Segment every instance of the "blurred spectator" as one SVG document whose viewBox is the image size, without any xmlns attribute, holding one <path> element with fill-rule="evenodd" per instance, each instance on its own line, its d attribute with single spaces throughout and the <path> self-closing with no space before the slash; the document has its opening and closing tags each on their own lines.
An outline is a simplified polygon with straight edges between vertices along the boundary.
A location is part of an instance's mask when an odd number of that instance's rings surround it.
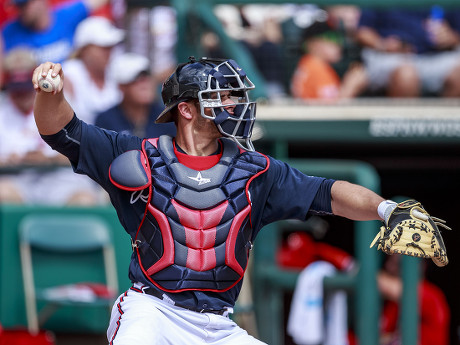
<svg viewBox="0 0 460 345">
<path fill-rule="evenodd" d="M 334 265 L 336 269 L 349 272 L 353 270 L 356 264 L 352 256 L 345 251 L 337 247 L 331 245 L 327 243 L 316 240 L 313 235 L 306 232 L 297 231 L 289 234 L 283 242 L 276 255 L 277 262 L 281 267 L 297 269 L 303 269 L 315 261 L 326 261 Z"/>
<path fill-rule="evenodd" d="M 128 10 L 124 19 L 125 27 L 127 31 L 126 47 L 126 51 L 134 52 L 150 58 L 153 76 L 159 85 L 172 74 L 177 66 L 176 55 L 177 31 L 177 26 L 176 11 L 174 7 L 163 5 L 156 5 L 150 8 L 133 6 L 128 6 Z"/>
<path fill-rule="evenodd" d="M 322 242 L 316 241 L 310 234 L 303 232 L 293 232 L 283 241 L 277 255 L 277 262 L 282 267 L 290 269 L 302 269 L 305 273 L 305 268 L 310 267 L 314 262 L 324 261 L 330 263 L 338 270 L 354 273 L 357 266 L 352 256 L 341 249 Z M 427 264 L 432 261 L 422 260 L 422 276 L 418 287 L 419 309 L 419 345 L 449 345 L 450 310 L 445 296 L 441 289 L 426 279 L 425 274 Z M 402 280 L 400 276 L 400 264 L 402 255 L 385 255 L 382 267 L 377 276 L 378 289 L 383 299 L 383 306 L 380 321 L 380 345 L 401 345 L 401 333 L 399 329 L 399 302 L 401 298 L 403 289 Z M 297 332 L 295 327 L 291 330 L 300 338 L 311 338 L 312 334 L 306 331 L 306 325 L 318 325 L 313 320 L 308 324 L 304 318 Z M 295 292 L 304 295 L 311 292 L 311 288 L 318 282 L 313 280 L 306 280 L 306 287 L 299 286 L 300 276 Z M 311 316 L 314 311 L 315 303 L 311 303 L 312 309 L 300 312 L 303 317 Z M 350 344 L 356 341 L 353 332 L 349 333 Z M 290 307 L 303 308 L 300 306 L 296 306 L 294 299 Z M 291 320 L 291 327 L 296 326 L 295 320 Z M 322 284 L 321 289 L 316 292 L 322 293 Z M 300 315 L 294 315 L 291 309 L 292 317 Z M 304 342 L 309 344 L 318 342 Z M 316 278 L 313 274 L 310 279 Z M 300 313 L 298 308 L 295 312 Z"/>
<path fill-rule="evenodd" d="M 4 57 L 2 53 L 1 53 L 3 50 L 3 39 L 1 35 L 0 36 L 0 92 L 3 88 L 4 82 L 4 74 L 3 69 L 4 61 L 3 63 Z"/>
<path fill-rule="evenodd" d="M 150 56 L 152 57 L 151 61 L 155 80 L 161 83 L 173 73 L 177 65 L 176 60 L 177 27 L 176 14 L 176 10 L 170 6 L 154 6 L 151 11 L 150 16 L 152 44 L 150 46 Z"/>
<path fill-rule="evenodd" d="M 200 41 L 201 46 L 203 50 L 203 56 L 205 56 L 209 58 L 222 58 L 226 55 L 222 49 L 220 39 L 218 35 L 211 31 L 205 31 L 202 35 Z"/>
<path fill-rule="evenodd" d="M 97 8 L 93 13 L 96 15 L 103 15 L 109 18 L 118 17 L 120 10 L 124 12 L 125 7 L 124 0 L 110 0 L 106 4 L 102 6 Z M 14 1 L 8 0 L 0 0 L 0 23 L 2 24 L 17 18 L 18 14 L 18 9 Z M 54 7 L 66 2 L 72 1 L 74 0 L 48 0 L 49 5 Z"/>
<path fill-rule="evenodd" d="M 286 93 L 284 85 L 284 63 L 282 52 L 281 44 L 283 37 L 280 25 L 280 20 L 284 18 L 285 14 L 283 10 L 283 5 L 259 5 L 253 4 L 238 7 L 231 5 L 220 5 L 215 7 L 215 14 L 223 24 L 227 34 L 231 37 L 241 42 L 247 49 L 252 56 L 255 64 L 265 80 L 268 98 L 277 98 L 284 97 Z"/>
<path fill-rule="evenodd" d="M 341 80 L 336 70 L 333 68 L 333 64 L 338 63 L 342 58 L 342 46 L 344 38 L 340 32 L 333 30 L 327 22 L 324 20 L 317 20 L 304 30 L 304 41 L 305 53 L 301 58 L 294 73 L 291 83 L 291 93 L 294 98 L 303 99 L 310 99 L 333 100 L 344 98 L 351 98 L 359 96 L 363 91 L 367 83 L 366 75 L 361 65 L 351 65 Z"/>
<path fill-rule="evenodd" d="M 370 91 L 379 93 L 383 91 L 390 97 L 417 97 L 425 95 L 439 95 L 445 97 L 460 97 L 460 9 L 451 9 L 444 11 L 440 6 L 435 6 L 430 9 L 401 9 L 375 10 L 367 9 L 362 11 L 357 36 L 359 43 L 364 47 L 362 57 L 368 75 Z"/>
<path fill-rule="evenodd" d="M 97 16 L 103 16 L 122 26 L 125 23 L 123 22 L 125 17 L 127 4 L 125 0 L 108 0 L 104 5 L 99 7 L 92 12 L 92 15 Z M 60 1 L 70 1 L 68 0 L 57 0 Z"/>
<path fill-rule="evenodd" d="M 49 61 L 62 62 L 70 55 L 73 49 L 73 37 L 76 26 L 94 10 L 107 3 L 108 0 L 79 0 L 63 3 L 55 7 L 51 6 L 48 0 L 12 0 L 18 11 L 18 18 L 6 24 L 2 29 L 2 34 L 4 42 L 4 48 L 5 52 L 19 46 L 26 46 L 34 51 L 35 57 L 38 63 Z"/>
<path fill-rule="evenodd" d="M 329 17 L 328 21 L 333 28 L 337 30 L 343 30 L 343 31 L 347 37 L 353 37 L 356 33 L 358 27 L 361 14 L 361 10 L 359 7 L 351 5 L 334 5 L 332 6 L 327 6 L 325 9 Z"/>
<path fill-rule="evenodd" d="M 6 0 L 2 0 L 1 2 L 0 0 L 0 26 L 3 26 L 3 24 L 14 18 L 17 15 L 15 6 L 11 2 Z"/>
<path fill-rule="evenodd" d="M 288 8 L 288 15 L 285 20 L 282 21 L 281 28 L 283 37 L 282 44 L 285 75 L 284 81 L 285 89 L 290 92 L 292 77 L 300 59 L 305 53 L 303 46 L 303 34 L 304 30 L 317 20 L 321 13 L 326 14 L 324 10 L 320 9 L 317 5 L 309 4 L 303 4 L 299 5 L 291 4 Z"/>
<path fill-rule="evenodd" d="M 351 5 L 334 5 L 325 7 L 328 17 L 327 21 L 332 28 L 343 34 L 342 57 L 340 62 L 334 65 L 334 69 L 338 72 L 339 76 L 343 77 L 349 67 L 357 62 L 361 62 L 361 47 L 356 38 L 356 34 L 358 27 L 361 11 L 359 7 Z"/>
<path fill-rule="evenodd" d="M 143 56 L 133 53 L 125 53 L 114 58 L 113 65 L 112 64 L 114 79 L 118 84 L 123 96 L 121 103 L 99 114 L 96 118 L 95 124 L 100 127 L 119 132 L 132 134 L 142 138 L 154 138 L 164 134 L 175 135 L 176 130 L 174 123 L 155 124 L 155 120 L 164 108 L 163 104 L 156 101 L 156 87 L 150 72 L 150 60 Z"/>
<path fill-rule="evenodd" d="M 76 29 L 74 41 L 75 47 L 74 57 L 64 62 L 63 66 L 66 72 L 65 78 L 66 86 L 66 96 L 72 106 L 80 119 L 93 124 L 97 113 L 104 111 L 115 105 L 120 101 L 122 96 L 117 84 L 110 72 L 110 64 L 113 48 L 118 44 L 123 41 L 125 34 L 124 30 L 118 29 L 106 17 L 93 16 L 82 21 Z"/>
<path fill-rule="evenodd" d="M 444 294 L 440 288 L 425 279 L 424 271 L 418 288 L 419 310 L 419 345 L 449 345 L 450 310 Z M 403 286 L 400 276 L 400 263 L 401 255 L 386 256 L 383 268 L 378 275 L 377 280 L 379 289 L 384 299 L 381 321 L 381 345 L 401 345 L 401 333 L 398 327 L 399 323 L 399 302 L 401 298 Z M 427 261 L 421 261 L 423 266 L 422 271 L 425 270 Z"/>
<path fill-rule="evenodd" d="M 101 189 L 92 182 L 78 175 L 74 174 L 65 157 L 50 149 L 41 138 L 36 128 L 33 113 L 33 106 L 35 94 L 31 81 L 33 71 L 37 65 L 32 51 L 21 48 L 17 48 L 10 51 L 5 57 L 4 65 L 5 75 L 5 93 L 0 105 L 0 165 L 5 171 L 0 174 L 0 202 L 40 204 L 71 204 L 90 205 L 99 202 Z M 50 189 L 56 189 L 58 193 L 50 193 Z"/>
<path fill-rule="evenodd" d="M 284 97 L 286 94 L 283 83 L 284 79 L 284 63 L 282 54 L 281 43 L 283 38 L 279 21 L 273 13 L 266 11 L 262 11 L 262 8 L 267 5 L 247 5 L 241 9 L 241 15 L 244 23 L 246 23 L 245 28 L 247 33 L 252 32 L 246 35 L 242 42 L 246 45 L 251 53 L 258 68 L 265 79 L 268 96 L 268 98 L 277 98 Z"/>
<path fill-rule="evenodd" d="M 349 344 L 347 306 L 347 297 L 345 291 L 324 291 L 323 281 L 325 277 L 333 275 L 338 271 L 351 272 L 356 266 L 352 257 L 348 253 L 341 249 L 323 242 L 318 242 L 314 240 L 313 236 L 305 232 L 291 232 L 283 242 L 277 254 L 277 261 L 280 266 L 290 269 L 301 269 L 292 298 L 287 325 L 287 332 L 293 339 L 296 344 Z"/>
</svg>

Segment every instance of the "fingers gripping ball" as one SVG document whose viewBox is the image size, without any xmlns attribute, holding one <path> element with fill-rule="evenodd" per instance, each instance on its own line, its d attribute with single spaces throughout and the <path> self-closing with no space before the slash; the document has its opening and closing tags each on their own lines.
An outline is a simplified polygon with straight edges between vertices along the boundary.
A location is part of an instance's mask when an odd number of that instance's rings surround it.
<svg viewBox="0 0 460 345">
<path fill-rule="evenodd" d="M 444 243 L 438 226 L 451 230 L 443 220 L 430 216 L 419 202 L 415 200 L 408 200 L 398 204 L 389 216 L 372 243 L 371 247 L 377 243 L 377 249 L 389 254 L 403 254 L 416 257 L 431 258 L 437 266 L 444 266 L 448 264 L 448 260 Z"/>
<path fill-rule="evenodd" d="M 58 73 L 53 79 L 52 74 L 52 70 L 49 70 L 47 76 L 45 77 L 41 76 L 39 80 L 39 85 L 40 89 L 46 92 L 53 92 L 58 90 L 60 83 L 61 79 Z"/>
</svg>

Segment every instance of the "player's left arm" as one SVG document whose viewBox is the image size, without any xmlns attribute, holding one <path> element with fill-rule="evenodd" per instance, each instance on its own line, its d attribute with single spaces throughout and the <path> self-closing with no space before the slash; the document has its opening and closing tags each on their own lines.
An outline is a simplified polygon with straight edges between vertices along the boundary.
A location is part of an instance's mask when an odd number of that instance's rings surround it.
<svg viewBox="0 0 460 345">
<path fill-rule="evenodd" d="M 385 200 L 385 199 L 374 192 L 362 186 L 339 180 L 333 183 L 331 190 L 331 205 L 333 214 L 353 220 L 381 220 L 381 219 L 378 213 L 378 207 L 381 202 Z"/>
</svg>

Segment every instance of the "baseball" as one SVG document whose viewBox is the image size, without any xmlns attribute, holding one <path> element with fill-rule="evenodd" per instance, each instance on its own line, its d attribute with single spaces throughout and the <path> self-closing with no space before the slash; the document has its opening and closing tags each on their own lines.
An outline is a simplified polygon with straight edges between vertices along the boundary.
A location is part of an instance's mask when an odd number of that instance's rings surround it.
<svg viewBox="0 0 460 345">
<path fill-rule="evenodd" d="M 53 70 L 49 70 L 47 76 L 45 77 L 40 77 L 39 81 L 39 85 L 40 89 L 46 92 L 53 92 L 57 90 L 59 86 L 61 79 L 58 73 L 54 79 L 51 75 Z"/>
</svg>

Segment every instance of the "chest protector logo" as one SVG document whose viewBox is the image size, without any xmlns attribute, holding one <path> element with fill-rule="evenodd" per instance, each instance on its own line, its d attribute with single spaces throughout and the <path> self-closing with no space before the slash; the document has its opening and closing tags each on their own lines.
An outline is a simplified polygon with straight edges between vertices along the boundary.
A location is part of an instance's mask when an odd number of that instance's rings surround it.
<svg viewBox="0 0 460 345">
<path fill-rule="evenodd" d="M 221 139 L 223 146 L 223 153 L 219 163 L 207 170 L 197 171 L 180 164 L 175 156 L 171 137 L 163 136 L 158 139 L 144 140 L 142 151 L 130 151 L 118 157 L 112 164 L 110 174 L 111 181 L 119 188 L 130 191 L 140 191 L 148 188 L 149 195 L 144 214 L 136 235 L 133 241 L 139 264 L 143 272 L 154 285 L 166 291 L 175 292 L 190 290 L 226 291 L 238 283 L 242 278 L 246 269 L 252 239 L 251 214 L 251 203 L 248 190 L 251 181 L 268 169 L 268 159 L 264 155 L 253 152 L 242 152 L 231 140 Z M 126 167 L 134 167 L 135 175 L 127 171 Z"/>
</svg>

